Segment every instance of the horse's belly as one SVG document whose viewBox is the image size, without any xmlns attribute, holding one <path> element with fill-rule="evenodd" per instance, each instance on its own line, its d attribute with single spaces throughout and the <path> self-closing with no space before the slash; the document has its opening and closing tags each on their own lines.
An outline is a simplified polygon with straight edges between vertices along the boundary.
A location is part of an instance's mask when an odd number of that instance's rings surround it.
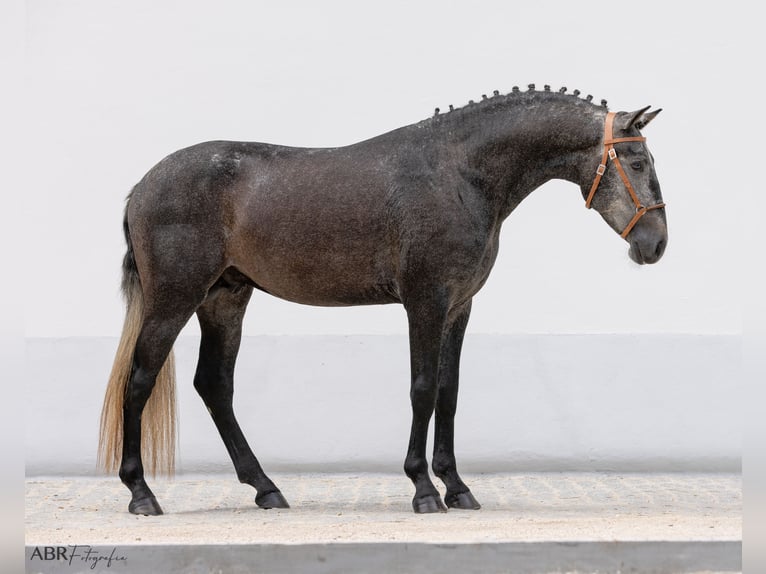
<svg viewBox="0 0 766 574">
<path fill-rule="evenodd" d="M 241 271 L 252 280 L 258 288 L 280 298 L 302 304 L 324 306 L 369 305 L 399 302 L 398 290 L 394 281 L 387 281 L 350 264 L 342 267 L 325 266 L 327 267 L 301 266 L 274 262 L 267 259 L 257 258 L 253 265 Z"/>
<path fill-rule="evenodd" d="M 259 288 L 275 296 L 294 302 L 312 305 L 333 306 L 393 303 L 399 301 L 398 291 L 388 251 L 380 241 L 375 241 L 373 236 L 348 231 L 344 234 L 330 237 L 305 230 L 302 232 L 284 231 L 281 235 L 252 238 L 233 260 L 233 264 Z"/>
</svg>

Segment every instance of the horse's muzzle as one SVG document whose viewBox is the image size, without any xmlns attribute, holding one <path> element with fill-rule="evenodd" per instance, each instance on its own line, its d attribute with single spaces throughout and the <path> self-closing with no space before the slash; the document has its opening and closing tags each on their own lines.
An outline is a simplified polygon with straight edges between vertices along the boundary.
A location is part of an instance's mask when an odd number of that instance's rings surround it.
<svg viewBox="0 0 766 574">
<path fill-rule="evenodd" d="M 665 250 L 667 243 L 667 234 L 655 231 L 651 232 L 636 229 L 631 234 L 628 239 L 630 245 L 629 252 L 629 258 L 639 265 L 648 264 L 653 264 L 660 260 Z"/>
</svg>

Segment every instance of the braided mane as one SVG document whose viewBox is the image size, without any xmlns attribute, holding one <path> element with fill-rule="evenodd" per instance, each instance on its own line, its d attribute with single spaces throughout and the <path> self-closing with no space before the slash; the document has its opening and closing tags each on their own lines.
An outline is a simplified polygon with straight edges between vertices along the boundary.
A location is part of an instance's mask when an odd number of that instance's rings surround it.
<svg viewBox="0 0 766 574">
<path fill-rule="evenodd" d="M 593 96 L 589 94 L 583 98 L 580 97 L 581 91 L 576 89 L 570 94 L 567 93 L 567 87 L 562 87 L 556 92 L 551 91 L 551 86 L 546 84 L 543 91 L 535 90 L 535 84 L 529 84 L 527 91 L 522 91 L 518 86 L 514 86 L 511 92 L 502 95 L 498 90 L 495 89 L 492 96 L 482 95 L 482 99 L 478 102 L 471 100 L 465 105 L 457 108 L 450 104 L 449 109 L 445 114 L 441 114 L 441 110 L 437 107 L 431 119 L 447 116 L 453 113 L 481 107 L 483 109 L 487 107 L 504 104 L 521 96 L 545 94 L 558 95 L 570 98 L 574 98 L 583 102 L 592 103 Z M 607 101 L 603 98 L 600 103 L 603 108 L 607 109 Z"/>
</svg>

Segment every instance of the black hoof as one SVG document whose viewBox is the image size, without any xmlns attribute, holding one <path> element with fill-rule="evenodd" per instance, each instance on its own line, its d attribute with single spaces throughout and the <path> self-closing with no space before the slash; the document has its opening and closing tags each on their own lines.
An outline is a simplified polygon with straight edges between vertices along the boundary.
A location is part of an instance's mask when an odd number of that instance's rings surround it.
<svg viewBox="0 0 766 574">
<path fill-rule="evenodd" d="M 481 508 L 481 506 L 469 490 L 461 493 L 453 494 L 447 494 L 445 498 L 446 505 L 450 508 L 469 510 L 477 510 Z"/>
<path fill-rule="evenodd" d="M 290 508 L 288 503 L 280 491 L 277 490 L 256 496 L 255 501 L 258 506 L 263 509 L 282 508 Z"/>
<path fill-rule="evenodd" d="M 440 496 L 438 495 L 428 495 L 414 498 L 412 504 L 414 512 L 420 514 L 443 512 L 447 512 L 447 508 L 442 501 Z"/>
<path fill-rule="evenodd" d="M 133 514 L 140 515 L 151 516 L 162 515 L 164 514 L 155 497 L 149 497 L 137 500 L 132 500 L 129 505 L 129 512 Z"/>
</svg>

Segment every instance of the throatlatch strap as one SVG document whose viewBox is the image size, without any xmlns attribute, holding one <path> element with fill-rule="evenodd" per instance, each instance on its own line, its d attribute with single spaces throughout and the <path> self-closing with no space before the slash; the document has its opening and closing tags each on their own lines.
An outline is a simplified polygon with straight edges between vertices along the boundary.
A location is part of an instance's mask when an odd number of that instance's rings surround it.
<svg viewBox="0 0 766 574">
<path fill-rule="evenodd" d="M 636 213 L 621 234 L 621 237 L 626 238 L 635 225 L 646 212 L 664 207 L 665 203 L 661 203 L 647 207 L 642 205 L 620 162 L 614 147 L 614 143 L 631 142 L 643 142 L 647 139 L 642 136 L 637 136 L 618 138 L 614 138 L 613 131 L 613 125 L 616 114 L 610 111 L 606 117 L 604 133 L 604 148 L 601 161 L 597 169 L 596 175 L 586 200 L 586 208 L 590 209 L 593 198 L 607 167 L 607 161 L 611 160 L 614 164 L 623 183 L 627 189 L 636 209 Z"/>
</svg>

